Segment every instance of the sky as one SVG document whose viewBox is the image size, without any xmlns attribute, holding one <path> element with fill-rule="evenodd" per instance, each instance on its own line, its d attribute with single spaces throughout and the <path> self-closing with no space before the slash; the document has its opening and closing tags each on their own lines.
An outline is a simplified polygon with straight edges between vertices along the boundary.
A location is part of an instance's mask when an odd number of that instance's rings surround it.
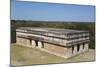
<svg viewBox="0 0 100 67">
<path fill-rule="evenodd" d="M 16 20 L 25 20 L 40 21 L 73 21 L 77 22 L 75 21 L 82 22 L 94 22 L 95 20 L 95 6 L 86 5 L 82 5 L 68 4 L 60 4 L 54 3 L 56 4 L 52 3 L 48 3 L 36 2 L 27 2 L 23 1 L 25 2 L 19 1 L 11 0 L 11 19 Z"/>
</svg>

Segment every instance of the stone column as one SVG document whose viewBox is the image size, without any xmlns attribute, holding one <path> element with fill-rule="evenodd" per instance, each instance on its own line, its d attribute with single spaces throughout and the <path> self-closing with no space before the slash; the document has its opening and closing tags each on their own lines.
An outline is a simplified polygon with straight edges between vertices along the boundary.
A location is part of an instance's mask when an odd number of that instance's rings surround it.
<svg viewBox="0 0 100 67">
<path fill-rule="evenodd" d="M 38 48 L 42 48 L 42 42 L 40 41 L 38 41 Z"/>
<path fill-rule="evenodd" d="M 83 52 L 83 45 L 81 43 L 80 46 L 79 53 Z"/>
<path fill-rule="evenodd" d="M 87 42 L 84 46 L 85 46 L 84 49 L 86 51 L 87 51 L 89 47 Z"/>
<path fill-rule="evenodd" d="M 77 53 L 77 46 L 75 44 L 73 54 L 74 55 L 78 54 Z"/>
<path fill-rule="evenodd" d="M 32 47 L 36 47 L 36 43 L 35 40 L 32 40 Z"/>
<path fill-rule="evenodd" d="M 87 51 L 87 46 L 88 46 L 85 42 L 83 52 Z"/>
</svg>

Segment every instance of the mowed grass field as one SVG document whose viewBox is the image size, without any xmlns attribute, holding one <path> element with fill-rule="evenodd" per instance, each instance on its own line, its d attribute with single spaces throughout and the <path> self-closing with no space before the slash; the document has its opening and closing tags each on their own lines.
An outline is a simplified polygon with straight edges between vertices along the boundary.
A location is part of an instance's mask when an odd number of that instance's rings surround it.
<svg viewBox="0 0 100 67">
<path fill-rule="evenodd" d="M 40 50 L 36 48 L 30 48 L 22 46 L 16 45 L 17 44 L 12 44 L 11 47 L 11 65 L 15 65 L 13 66 L 18 65 L 31 65 L 35 64 L 33 65 L 40 64 L 47 64 L 56 63 L 60 63 L 75 62 L 90 61 L 94 61 L 95 59 L 95 51 L 93 49 L 89 49 L 89 51 L 78 55 L 71 58 L 67 59 L 53 55 L 46 52 Z"/>
</svg>

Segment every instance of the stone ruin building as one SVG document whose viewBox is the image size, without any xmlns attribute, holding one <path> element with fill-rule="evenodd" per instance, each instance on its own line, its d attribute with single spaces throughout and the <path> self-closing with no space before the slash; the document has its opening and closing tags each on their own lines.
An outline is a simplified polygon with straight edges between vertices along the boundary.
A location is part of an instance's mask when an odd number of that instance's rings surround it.
<svg viewBox="0 0 100 67">
<path fill-rule="evenodd" d="M 32 48 L 35 49 L 33 48 L 37 48 L 44 51 L 54 55 L 66 58 L 70 58 L 71 57 L 87 51 L 88 51 L 89 47 L 89 32 L 87 31 L 74 30 L 66 29 L 49 28 L 44 28 L 34 27 L 21 27 L 17 29 L 16 30 L 16 42 L 19 46 L 20 45 Z"/>
</svg>

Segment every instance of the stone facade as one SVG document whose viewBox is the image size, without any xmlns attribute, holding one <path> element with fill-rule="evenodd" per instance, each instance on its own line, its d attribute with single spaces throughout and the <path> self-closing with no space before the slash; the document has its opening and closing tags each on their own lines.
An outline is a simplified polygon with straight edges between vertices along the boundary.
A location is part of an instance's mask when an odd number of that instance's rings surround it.
<svg viewBox="0 0 100 67">
<path fill-rule="evenodd" d="M 49 35 L 49 38 L 45 32 L 46 35 L 41 35 L 37 33 L 38 34 L 31 33 L 33 34 L 24 32 L 16 31 L 16 42 L 19 46 L 20 45 L 32 48 L 37 48 L 43 51 L 47 52 L 51 54 L 55 54 L 54 55 L 66 58 L 69 58 L 73 56 L 77 55 L 86 51 L 88 51 L 89 47 L 88 42 L 82 42 L 84 41 L 80 42 L 82 41 L 79 42 L 76 40 L 81 40 L 85 38 L 74 39 L 76 38 L 73 39 L 75 40 L 69 40 L 65 39 L 65 37 L 66 36 L 62 35 L 63 38 L 59 38 L 62 36 L 56 37 L 52 36 L 54 35 L 48 34 L 51 35 L 50 37 Z M 75 35 L 74 35 L 70 37 L 75 37 Z M 77 41 L 77 42 L 74 43 L 73 41 Z M 55 36 L 57 36 L 56 34 Z"/>
<path fill-rule="evenodd" d="M 50 43 L 45 43 L 45 42 L 37 41 L 37 43 L 36 42 L 35 40 L 25 39 L 25 38 L 19 38 L 18 36 L 16 40 L 17 40 L 17 43 L 18 45 L 27 46 L 27 47 L 31 47 L 31 48 L 39 48 L 41 50 L 45 51 L 46 52 L 50 53 L 50 54 L 53 54 L 57 56 L 60 56 L 65 58 L 69 58 L 76 55 L 82 53 L 82 52 L 88 51 L 88 44 L 87 43 L 86 44 L 84 44 L 84 48 L 83 48 L 83 44 L 80 44 L 80 46 L 79 49 L 77 49 L 78 48 L 77 45 L 71 46 L 70 47 L 64 47 L 59 45 L 51 44 Z M 36 45 L 37 44 L 37 45 Z"/>
</svg>

